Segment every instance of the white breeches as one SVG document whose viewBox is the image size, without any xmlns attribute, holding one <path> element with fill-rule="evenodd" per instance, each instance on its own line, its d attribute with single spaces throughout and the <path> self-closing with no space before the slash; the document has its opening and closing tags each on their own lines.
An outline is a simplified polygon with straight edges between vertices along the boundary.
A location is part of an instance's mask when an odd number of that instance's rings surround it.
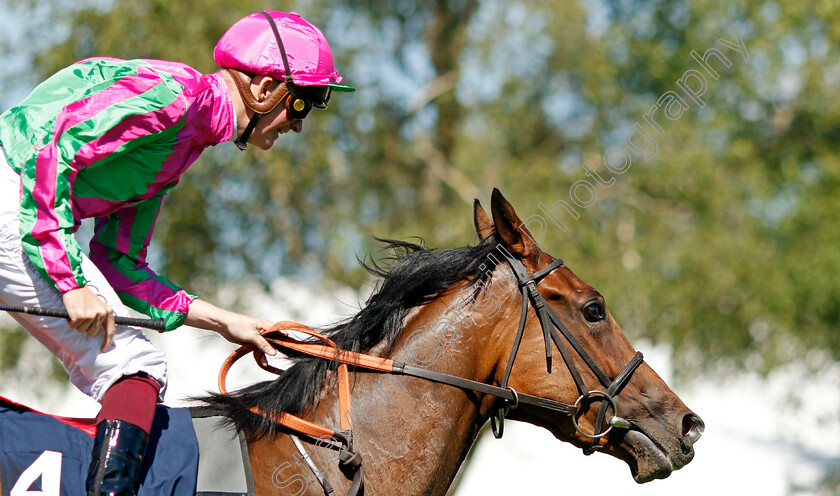
<svg viewBox="0 0 840 496">
<path fill-rule="evenodd" d="M 144 372 L 161 384 L 161 400 L 165 390 L 167 373 L 164 353 L 153 346 L 139 328 L 117 325 L 113 343 L 104 353 L 100 351 L 103 341 L 102 332 L 93 338 L 74 330 L 65 319 L 12 312 L 13 317 L 33 336 L 49 349 L 61 362 L 69 374 L 71 382 L 83 392 L 100 402 L 107 388 L 123 376 Z M 43 279 L 23 252 L 18 217 L 20 198 L 20 178 L 8 164 L 0 146 L 0 301 L 7 305 L 64 309 L 61 294 Z M 128 309 L 120 300 L 108 282 L 87 256 L 83 256 L 82 269 L 90 288 L 111 306 L 116 316 L 131 316 Z"/>
</svg>

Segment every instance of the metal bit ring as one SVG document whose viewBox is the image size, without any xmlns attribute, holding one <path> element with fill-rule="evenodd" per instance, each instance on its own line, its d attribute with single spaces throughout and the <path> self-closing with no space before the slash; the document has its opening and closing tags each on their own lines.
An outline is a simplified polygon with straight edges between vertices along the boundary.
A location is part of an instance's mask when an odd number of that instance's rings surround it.
<svg viewBox="0 0 840 496">
<path fill-rule="evenodd" d="M 594 394 L 601 395 L 603 399 L 609 402 L 613 409 L 613 414 L 617 413 L 617 406 L 613 397 L 604 391 L 597 390 L 589 391 L 588 396 L 581 395 L 575 403 L 574 406 L 578 411 L 572 417 L 573 426 L 578 433 L 590 439 L 599 439 L 607 435 L 614 427 L 612 420 L 611 418 L 607 429 L 600 433 L 596 434 L 587 434 L 580 428 L 577 422 L 577 415 L 580 409 L 581 403 L 584 399 Z"/>
</svg>

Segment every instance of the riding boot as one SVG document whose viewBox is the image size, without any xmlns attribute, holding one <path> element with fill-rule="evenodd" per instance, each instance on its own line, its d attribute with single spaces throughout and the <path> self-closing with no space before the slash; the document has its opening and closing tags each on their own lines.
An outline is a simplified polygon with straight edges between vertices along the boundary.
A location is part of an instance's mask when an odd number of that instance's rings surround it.
<svg viewBox="0 0 840 496">
<path fill-rule="evenodd" d="M 128 422 L 120 420 L 106 420 L 98 424 L 92 455 L 92 460 L 86 482 L 87 496 L 135 496 L 137 477 L 139 473 L 148 440 L 148 434 L 140 428 Z"/>
</svg>

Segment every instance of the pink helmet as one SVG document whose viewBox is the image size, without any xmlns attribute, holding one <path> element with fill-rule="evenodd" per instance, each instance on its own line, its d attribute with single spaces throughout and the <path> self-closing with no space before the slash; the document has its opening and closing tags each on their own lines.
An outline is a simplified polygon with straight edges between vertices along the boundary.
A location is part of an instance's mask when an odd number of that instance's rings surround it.
<svg viewBox="0 0 840 496">
<path fill-rule="evenodd" d="M 337 91 L 355 91 L 352 87 L 338 84 L 344 79 L 336 72 L 330 47 L 326 39 L 319 29 L 302 18 L 296 13 L 287 13 L 276 11 L 266 11 L 275 22 L 294 84 L 300 86 L 327 86 Z M 214 59 L 220 67 L 244 71 L 254 74 L 267 75 L 283 81 L 287 76 L 283 57 L 272 27 L 265 14 L 260 11 L 247 16 L 232 25 L 221 38 L 214 49 Z"/>
</svg>

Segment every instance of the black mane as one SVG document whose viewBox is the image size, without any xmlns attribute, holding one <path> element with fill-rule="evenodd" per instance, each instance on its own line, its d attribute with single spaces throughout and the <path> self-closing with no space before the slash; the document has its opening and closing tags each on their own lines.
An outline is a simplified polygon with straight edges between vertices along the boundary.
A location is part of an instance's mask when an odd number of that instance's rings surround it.
<svg viewBox="0 0 840 496">
<path fill-rule="evenodd" d="M 492 253 L 500 246 L 494 235 L 476 245 L 449 249 L 430 249 L 419 244 L 390 240 L 380 240 L 394 253 L 390 267 L 361 263 L 366 270 L 380 278 L 378 285 L 361 310 L 355 316 L 320 331 L 333 339 L 340 348 L 364 352 L 384 341 L 389 350 L 402 330 L 403 320 L 408 310 L 433 300 L 460 281 L 468 280 L 472 286 L 485 280 L 499 262 L 498 256 Z M 252 414 L 248 409 L 255 406 L 268 415 L 281 412 L 299 413 L 317 402 L 328 371 L 335 368 L 334 363 L 307 356 L 292 356 L 296 363 L 274 381 L 261 382 L 227 395 L 215 394 L 197 399 L 213 412 L 227 417 L 232 424 L 253 439 L 276 433 L 277 425 L 264 417 Z"/>
</svg>

